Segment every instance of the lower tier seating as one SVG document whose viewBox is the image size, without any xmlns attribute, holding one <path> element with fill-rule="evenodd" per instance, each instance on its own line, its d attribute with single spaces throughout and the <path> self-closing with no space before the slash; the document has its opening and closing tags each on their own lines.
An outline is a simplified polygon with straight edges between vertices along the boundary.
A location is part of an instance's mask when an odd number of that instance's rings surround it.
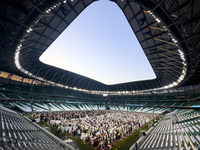
<svg viewBox="0 0 200 150">
<path fill-rule="evenodd" d="M 2 102 L 0 105 L 2 105 L 7 104 L 5 106 L 8 104 L 12 106 L 16 106 L 22 110 L 26 112 L 32 112 L 32 109 L 34 112 L 38 112 L 59 111 L 77 111 L 82 110 L 80 111 L 97 110 L 106 110 L 105 105 L 84 104 L 62 103 L 41 103 L 43 102 L 37 103 L 24 103 L 20 102 L 12 103 L 8 103 Z M 113 110 L 117 110 L 133 112 L 137 112 L 152 113 L 160 114 L 166 111 L 166 108 L 161 108 L 141 107 L 123 106 L 110 106 L 110 109 Z"/>
<path fill-rule="evenodd" d="M 141 150 L 146 149 L 152 150 L 157 149 L 178 149 L 176 150 L 183 149 L 198 149 L 200 146 L 200 118 L 196 118 L 188 120 L 185 120 L 181 122 L 177 122 L 176 118 L 177 110 L 173 112 L 168 114 L 163 118 L 150 135 L 140 147 Z"/>
<path fill-rule="evenodd" d="M 17 113 L 4 107 L 0 106 L 0 119 L 1 117 L 0 124 L 0 139 L 1 141 L 0 146 L 0 150 L 2 149 L 9 150 L 35 150 L 39 149 L 50 150 L 61 150 L 65 149 L 61 147 L 58 143 L 54 141 L 46 135 L 35 126 Z"/>
</svg>

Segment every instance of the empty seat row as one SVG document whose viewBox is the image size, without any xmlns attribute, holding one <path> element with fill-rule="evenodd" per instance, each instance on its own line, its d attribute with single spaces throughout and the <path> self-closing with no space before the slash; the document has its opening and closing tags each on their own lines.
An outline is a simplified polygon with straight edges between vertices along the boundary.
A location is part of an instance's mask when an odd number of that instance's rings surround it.
<svg viewBox="0 0 200 150">
<path fill-rule="evenodd" d="M 35 126 L 24 118 L 15 112 L 8 109 L 4 107 L 0 106 L 0 138 L 1 142 L 0 145 L 0 149 L 4 149 L 11 150 L 11 149 L 18 150 L 25 150 L 46 149 L 44 150 L 55 149 L 62 150 L 63 148 L 55 141 L 54 141 L 46 135 Z"/>
<path fill-rule="evenodd" d="M 174 123 L 174 115 L 176 115 L 176 111 L 175 113 L 167 114 L 163 120 L 158 124 L 149 136 L 140 147 L 140 149 L 188 149 L 198 149 L 199 146 L 200 148 L 200 119 L 191 120 L 187 120 L 189 121 L 179 123 L 179 122 Z"/>
</svg>

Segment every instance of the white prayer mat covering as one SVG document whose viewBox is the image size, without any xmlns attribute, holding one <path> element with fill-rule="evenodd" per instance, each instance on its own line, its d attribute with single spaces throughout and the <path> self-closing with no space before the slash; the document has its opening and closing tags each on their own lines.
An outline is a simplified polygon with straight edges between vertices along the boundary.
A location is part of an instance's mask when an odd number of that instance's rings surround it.
<svg viewBox="0 0 200 150">
<path fill-rule="evenodd" d="M 61 120 L 51 120 L 50 123 L 52 126 L 54 123 L 59 124 L 61 123 Z"/>
<path fill-rule="evenodd" d="M 36 122 L 40 122 L 40 119 L 36 119 L 35 118 Z"/>
<path fill-rule="evenodd" d="M 72 142 L 74 141 L 70 139 L 67 139 L 63 141 L 69 143 Z"/>
<path fill-rule="evenodd" d="M 65 131 L 70 134 L 74 134 L 84 141 L 85 140 L 90 139 L 88 140 L 92 142 L 90 143 L 94 143 L 94 139 L 98 139 L 102 145 L 104 143 L 103 141 L 109 140 L 109 143 L 112 143 L 116 138 L 123 137 L 127 136 L 127 134 L 134 130 L 138 129 L 138 128 L 147 123 L 158 116 L 158 114 L 149 113 L 133 112 L 122 111 L 106 110 L 102 110 L 100 111 L 87 111 L 83 112 L 77 111 L 79 112 L 61 112 L 57 114 L 49 114 L 50 117 L 55 119 L 50 120 L 50 124 L 53 125 L 57 124 L 59 129 L 63 131 Z M 68 117 L 72 114 L 77 117 Z M 61 120 L 53 120 L 59 118 Z M 43 114 L 46 115 L 45 118 L 47 114 Z"/>
</svg>

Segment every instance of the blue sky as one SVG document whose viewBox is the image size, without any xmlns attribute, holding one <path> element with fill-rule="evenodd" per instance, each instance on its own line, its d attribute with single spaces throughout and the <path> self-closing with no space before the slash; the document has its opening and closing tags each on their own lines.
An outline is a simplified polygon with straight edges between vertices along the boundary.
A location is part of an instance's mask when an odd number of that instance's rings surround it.
<svg viewBox="0 0 200 150">
<path fill-rule="evenodd" d="M 68 27 L 52 44 L 42 55 L 39 59 L 44 63 L 64 69 L 73 72 L 80 74 L 98 81 L 103 83 L 109 85 L 128 82 L 152 79 L 156 78 L 151 66 L 144 53 L 140 45 L 125 16 L 120 8 L 114 3 L 107 0 L 100 0 L 89 5 Z"/>
</svg>

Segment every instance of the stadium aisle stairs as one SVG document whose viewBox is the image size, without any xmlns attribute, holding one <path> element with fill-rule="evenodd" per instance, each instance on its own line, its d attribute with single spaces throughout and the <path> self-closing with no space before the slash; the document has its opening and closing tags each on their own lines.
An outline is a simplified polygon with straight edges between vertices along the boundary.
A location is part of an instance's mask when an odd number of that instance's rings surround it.
<svg viewBox="0 0 200 150">
<path fill-rule="evenodd" d="M 48 103 L 49 108 L 50 106 L 51 111 L 60 111 L 60 109 L 56 107 L 51 103 Z"/>
<path fill-rule="evenodd" d="M 64 103 L 60 104 L 63 108 L 65 111 L 72 111 L 72 109 L 70 109 L 70 107 L 66 104 L 62 104 Z"/>
<path fill-rule="evenodd" d="M 70 108 L 73 108 L 71 109 L 79 111 L 80 109 L 77 104 L 68 104 Z"/>
<path fill-rule="evenodd" d="M 42 111 L 49 111 L 49 109 L 47 105 L 42 103 L 33 103 L 32 105 L 34 106 L 42 109 Z"/>
<path fill-rule="evenodd" d="M 80 104 L 79 105 L 80 110 L 87 110 L 82 106 L 84 105 Z"/>
<path fill-rule="evenodd" d="M 30 106 L 25 105 L 22 103 L 15 103 L 13 104 L 22 110 L 26 112 L 31 112 L 32 110 Z"/>
</svg>

